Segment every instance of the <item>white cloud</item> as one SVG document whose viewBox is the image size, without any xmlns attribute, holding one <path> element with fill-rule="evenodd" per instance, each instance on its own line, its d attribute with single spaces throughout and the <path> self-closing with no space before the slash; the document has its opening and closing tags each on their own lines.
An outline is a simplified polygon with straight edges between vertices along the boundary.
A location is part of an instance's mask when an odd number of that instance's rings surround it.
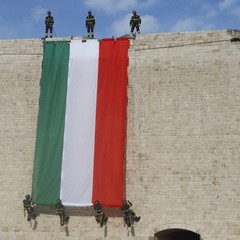
<svg viewBox="0 0 240 240">
<path fill-rule="evenodd" d="M 130 19 L 132 15 L 131 14 L 127 14 L 116 21 L 112 24 L 109 30 L 109 32 L 113 33 L 114 37 L 119 37 L 130 33 L 130 29 L 129 25 Z M 159 32 L 160 27 L 158 22 L 156 18 L 152 16 L 148 15 L 143 15 L 145 16 L 141 16 L 142 23 L 140 28 L 140 32 L 144 34 L 147 33 L 154 33 Z"/>
<path fill-rule="evenodd" d="M 134 8 L 137 4 L 137 0 L 99 0 L 84 0 L 83 3 L 88 7 L 91 9 L 96 9 L 109 13 L 115 14 L 116 11 L 123 10 L 125 11 L 126 10 Z"/>
<path fill-rule="evenodd" d="M 223 1 L 219 3 L 219 8 L 220 10 L 224 10 L 235 4 L 238 0 L 223 0 Z"/>
<path fill-rule="evenodd" d="M 144 33 L 156 33 L 160 31 L 160 25 L 158 21 L 155 17 L 148 15 L 146 15 L 142 17 L 142 28 L 141 32 Z"/>
<path fill-rule="evenodd" d="M 109 31 L 112 32 L 115 37 L 117 37 L 127 34 L 129 34 L 130 30 L 129 26 L 129 22 L 131 17 L 131 14 L 127 14 L 127 15 L 119 19 L 112 23 L 111 27 L 110 27 Z"/>
<path fill-rule="evenodd" d="M 238 8 L 233 8 L 231 11 L 232 14 L 236 16 L 240 17 L 240 7 L 236 7 Z"/>
<path fill-rule="evenodd" d="M 203 25 L 201 29 L 202 30 L 212 30 L 216 29 L 216 26 L 213 24 L 206 24 L 208 25 Z"/>
<path fill-rule="evenodd" d="M 218 11 L 217 11 L 213 9 L 209 11 L 208 11 L 206 15 L 208 18 L 212 18 L 217 16 L 218 15 Z"/>
<path fill-rule="evenodd" d="M 15 29 L 11 26 L 3 23 L 3 21 L 0 21 L 0 30 L 1 28 L 0 35 L 0 39 L 11 39 L 15 38 L 15 37 L 19 32 L 19 27 L 17 30 L 15 27 Z"/>
<path fill-rule="evenodd" d="M 0 35 L 0 39 L 10 39 L 14 38 L 16 34 L 18 34 L 20 30 L 18 29 L 20 28 L 17 28 L 11 25 L 12 24 L 8 22 L 7 19 L 1 16 L 0 17 L 0 30 L 1 28 Z"/>
<path fill-rule="evenodd" d="M 203 21 L 192 18 L 185 18 L 187 19 L 178 20 L 175 24 L 171 29 L 171 32 L 180 32 L 204 30 L 208 30 L 216 28 L 213 26 L 215 25 L 209 24 L 206 25 Z"/>
<path fill-rule="evenodd" d="M 162 1 L 160 0 L 146 0 L 144 1 L 139 1 L 138 5 L 137 3 L 138 8 L 142 8 L 140 9 L 147 7 L 152 6 L 156 4 L 158 4 Z"/>
<path fill-rule="evenodd" d="M 192 18 L 185 18 L 187 19 L 178 20 L 175 24 L 171 29 L 172 32 L 178 32 L 191 31 L 195 30 L 200 27 L 202 23 L 199 21 Z"/>
<path fill-rule="evenodd" d="M 219 15 L 223 12 L 227 12 L 226 11 L 231 14 L 239 16 L 239 14 L 237 11 L 240 9 L 235 7 L 237 2 L 238 4 L 239 0 L 222 0 L 217 4 L 213 5 L 209 4 L 206 4 L 202 6 L 201 10 L 206 13 L 207 14 L 205 14 L 207 18 L 213 18 Z"/>
<path fill-rule="evenodd" d="M 148 7 L 149 7 L 155 4 L 157 4 L 160 2 L 157 0 L 146 0 L 144 1 L 134 0 L 91 0 L 84 0 L 83 2 L 85 6 L 86 6 L 91 9 L 97 9 L 109 14 L 116 14 L 117 11 L 127 11 L 132 12 L 133 9 L 137 9 L 135 10 L 138 11 L 138 9 L 142 9 Z"/>
<path fill-rule="evenodd" d="M 22 25 L 24 29 L 25 32 L 32 32 L 32 31 L 34 28 L 35 23 L 40 23 L 44 24 L 45 17 L 47 14 L 47 12 L 48 10 L 44 8 L 40 7 L 37 7 L 33 8 L 29 10 L 31 19 L 32 19 L 32 21 L 28 21 L 24 23 L 22 23 Z"/>
<path fill-rule="evenodd" d="M 206 4 L 201 7 L 201 11 L 204 12 L 207 18 L 212 18 L 218 15 L 218 10 L 209 4 Z"/>
<path fill-rule="evenodd" d="M 40 7 L 36 7 L 30 10 L 31 12 L 31 18 L 32 18 L 34 22 L 40 22 L 44 21 L 45 17 L 47 14 L 47 12 L 48 10 L 44 8 Z"/>
</svg>

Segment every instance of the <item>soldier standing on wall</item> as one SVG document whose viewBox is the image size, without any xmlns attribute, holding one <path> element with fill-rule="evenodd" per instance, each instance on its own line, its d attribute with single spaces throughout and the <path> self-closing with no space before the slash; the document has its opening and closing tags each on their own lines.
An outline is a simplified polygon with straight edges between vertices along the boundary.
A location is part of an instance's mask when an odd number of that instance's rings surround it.
<svg viewBox="0 0 240 240">
<path fill-rule="evenodd" d="M 105 222 L 106 223 L 108 219 L 105 214 L 103 210 L 103 206 L 101 204 L 98 200 L 96 200 L 93 206 L 95 211 L 95 218 L 98 224 L 99 222 L 100 226 L 101 228 Z"/>
<path fill-rule="evenodd" d="M 33 203 L 31 198 L 30 195 L 26 195 L 24 201 L 23 199 L 24 215 L 25 217 L 25 210 L 27 213 L 27 221 L 31 221 L 31 220 L 34 216 L 34 203 Z"/>
<path fill-rule="evenodd" d="M 140 34 L 141 19 L 139 15 L 138 16 L 135 10 L 133 10 L 132 13 L 133 14 L 130 20 L 130 24 L 131 30 L 130 35 L 133 35 L 134 29 L 136 28 L 138 34 Z"/>
<path fill-rule="evenodd" d="M 90 38 L 94 38 L 94 34 L 95 20 L 94 16 L 92 14 L 91 10 L 88 11 L 88 16 L 86 18 L 86 22 L 85 24 L 87 29 L 88 37 Z"/>
<path fill-rule="evenodd" d="M 123 211 L 124 217 L 124 222 L 128 225 L 126 226 L 131 227 L 132 224 L 131 223 L 132 218 L 134 221 L 139 222 L 139 221 L 141 217 L 137 217 L 135 213 L 131 208 L 132 207 L 132 203 L 129 201 L 124 199 L 123 202 L 123 206 L 122 204 L 121 210 Z"/>
<path fill-rule="evenodd" d="M 51 11 L 48 11 L 47 14 L 48 14 L 45 19 L 45 38 L 49 37 L 48 36 L 48 30 L 50 30 L 50 38 L 54 37 L 53 36 L 52 32 L 53 32 L 54 19 L 52 15 L 51 16 Z"/>
</svg>

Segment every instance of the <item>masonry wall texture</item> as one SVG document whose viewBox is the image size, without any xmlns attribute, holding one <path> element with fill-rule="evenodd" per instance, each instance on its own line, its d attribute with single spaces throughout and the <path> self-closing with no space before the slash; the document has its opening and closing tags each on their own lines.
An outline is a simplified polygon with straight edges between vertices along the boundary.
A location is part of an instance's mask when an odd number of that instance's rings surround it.
<svg viewBox="0 0 240 240">
<path fill-rule="evenodd" d="M 92 240 L 108 239 L 121 240 L 131 238 L 139 240 L 154 240 L 154 233 L 173 228 L 189 230 L 199 234 L 202 240 L 240 240 L 240 42 L 231 42 L 232 37 L 240 37 L 240 32 L 236 30 L 222 30 L 218 31 L 155 34 L 138 36 L 136 40 L 132 40 L 129 52 L 129 67 L 128 108 L 126 153 L 126 198 L 132 201 L 134 211 L 143 218 L 131 230 L 124 227 L 122 216 L 119 209 L 105 209 L 109 219 L 107 227 L 99 228 L 95 221 L 93 208 L 66 208 L 70 218 L 68 226 L 60 227 L 54 207 L 36 207 L 37 217 L 30 225 L 23 213 L 22 200 L 27 193 L 31 193 L 32 176 L 39 96 L 39 85 L 43 55 L 43 42 L 37 39 L 21 40 L 0 40 L 0 192 L 0 239 L 7 240 L 85 239 Z"/>
</svg>

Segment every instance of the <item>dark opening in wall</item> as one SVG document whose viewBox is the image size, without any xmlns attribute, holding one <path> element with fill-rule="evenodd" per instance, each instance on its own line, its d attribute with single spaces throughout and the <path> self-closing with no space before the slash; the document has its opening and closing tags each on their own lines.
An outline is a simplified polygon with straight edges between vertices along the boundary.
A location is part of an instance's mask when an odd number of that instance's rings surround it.
<svg viewBox="0 0 240 240">
<path fill-rule="evenodd" d="M 175 229 L 169 229 L 158 232 L 154 235 L 155 239 L 156 240 L 200 240 L 200 235 L 194 232 L 188 230 L 182 229 L 177 229 L 173 228 Z"/>
</svg>

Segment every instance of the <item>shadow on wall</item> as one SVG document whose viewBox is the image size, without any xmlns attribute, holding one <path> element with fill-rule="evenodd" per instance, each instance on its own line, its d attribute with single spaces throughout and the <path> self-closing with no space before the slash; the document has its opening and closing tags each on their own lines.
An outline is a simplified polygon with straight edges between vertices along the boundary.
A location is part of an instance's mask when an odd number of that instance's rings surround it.
<svg viewBox="0 0 240 240">
<path fill-rule="evenodd" d="M 66 215 L 63 215 L 63 217 L 57 216 L 56 213 L 56 208 L 55 206 L 45 205 L 36 205 L 34 213 L 30 216 L 32 216 L 32 220 L 28 220 L 30 225 L 30 229 L 31 227 L 34 232 L 37 229 L 38 225 L 38 221 L 37 221 L 41 216 L 41 214 L 46 215 L 52 215 L 56 216 L 56 224 L 60 224 L 61 227 L 62 225 L 62 231 L 65 232 L 66 236 L 68 237 L 70 236 L 70 232 L 68 226 L 71 221 L 71 216 L 87 217 L 91 217 L 95 219 L 95 212 L 93 208 L 94 207 L 70 207 L 66 206 L 65 211 Z M 105 209 L 104 207 L 104 212 L 108 218 L 123 218 L 122 225 L 126 232 L 126 236 L 130 237 L 128 236 L 134 237 L 135 233 L 134 222 L 132 222 L 132 224 L 129 228 L 124 222 L 122 210 L 118 207 L 106 207 Z M 102 224 L 103 230 L 103 234 L 104 238 L 108 236 L 108 229 L 107 222 L 106 222 Z M 59 221 L 58 217 L 60 217 L 60 223 Z"/>
<path fill-rule="evenodd" d="M 172 228 L 174 229 L 169 229 L 165 230 L 155 233 L 154 238 L 152 239 L 157 240 L 200 240 L 200 235 L 194 232 L 188 230 L 182 229 Z"/>
</svg>

